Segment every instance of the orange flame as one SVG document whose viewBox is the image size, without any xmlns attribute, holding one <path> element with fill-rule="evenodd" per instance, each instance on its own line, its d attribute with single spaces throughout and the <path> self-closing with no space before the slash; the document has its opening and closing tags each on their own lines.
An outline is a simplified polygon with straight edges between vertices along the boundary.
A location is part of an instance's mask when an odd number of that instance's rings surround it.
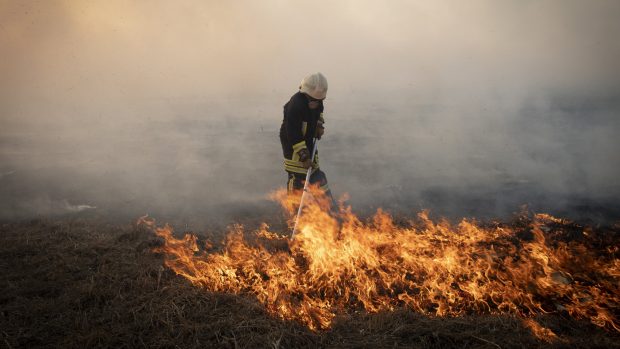
<svg viewBox="0 0 620 349">
<path fill-rule="evenodd" d="M 530 330 L 533 335 L 537 338 L 546 342 L 551 343 L 555 342 L 559 340 L 557 335 L 552 331 L 548 328 L 544 327 L 537 322 L 532 319 L 528 318 L 523 320 L 523 325 Z"/>
<path fill-rule="evenodd" d="M 156 227 L 152 220 L 140 219 L 164 239 L 164 245 L 157 251 L 165 253 L 165 265 L 195 284 L 209 290 L 254 296 L 272 313 L 282 318 L 300 321 L 312 329 L 327 329 L 336 315 L 362 310 L 376 312 L 406 306 L 425 315 L 454 316 L 473 313 L 496 314 L 513 314 L 528 319 L 540 313 L 565 312 L 576 318 L 587 319 L 599 326 L 620 331 L 620 327 L 614 313 L 618 308 L 619 300 L 620 260 L 616 257 L 618 248 L 605 251 L 589 249 L 586 241 L 564 241 L 558 237 L 566 231 L 571 223 L 545 214 L 537 214 L 533 220 L 512 225 L 481 225 L 472 220 L 464 219 L 454 226 L 445 220 L 432 222 L 425 211 L 406 224 L 396 224 L 390 215 L 380 210 L 367 222 L 362 221 L 347 207 L 341 207 L 337 213 L 330 213 L 327 202 L 314 187 L 311 191 L 316 200 L 309 200 L 299 223 L 299 233 L 293 241 L 270 230 L 266 224 L 253 234 L 251 243 L 240 225 L 231 228 L 220 250 L 214 250 L 210 244 L 201 249 L 196 236 L 189 234 L 181 239 L 174 238 L 171 226 Z M 285 190 L 273 194 L 291 214 L 295 212 L 295 200 L 288 199 Z"/>
</svg>

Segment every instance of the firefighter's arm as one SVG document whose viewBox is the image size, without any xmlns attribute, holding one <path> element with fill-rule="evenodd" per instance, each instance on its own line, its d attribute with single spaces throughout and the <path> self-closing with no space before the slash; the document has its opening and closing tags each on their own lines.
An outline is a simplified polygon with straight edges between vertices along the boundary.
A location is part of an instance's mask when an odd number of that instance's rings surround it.
<svg viewBox="0 0 620 349">
<path fill-rule="evenodd" d="M 325 130 L 324 125 L 325 121 L 323 115 L 323 113 L 321 113 L 317 123 L 316 134 L 316 138 L 320 140 L 323 135 Z"/>
<path fill-rule="evenodd" d="M 290 103 L 287 108 L 286 128 L 287 136 L 292 145 L 293 153 L 299 157 L 299 161 L 304 162 L 309 161 L 309 154 L 302 131 L 302 111 L 299 105 L 294 103 Z"/>
</svg>

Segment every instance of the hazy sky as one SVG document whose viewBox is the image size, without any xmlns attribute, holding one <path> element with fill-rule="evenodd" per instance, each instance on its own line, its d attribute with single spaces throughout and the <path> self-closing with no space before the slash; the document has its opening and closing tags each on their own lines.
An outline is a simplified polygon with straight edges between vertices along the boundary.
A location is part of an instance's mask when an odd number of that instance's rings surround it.
<svg viewBox="0 0 620 349">
<path fill-rule="evenodd" d="M 0 30 L 2 89 L 4 116 L 9 118 L 24 110 L 42 108 L 44 103 L 81 105 L 133 102 L 136 98 L 201 96 L 217 97 L 228 94 L 285 91 L 308 72 L 319 70 L 329 77 L 332 95 L 338 97 L 352 90 L 389 91 L 406 88 L 422 94 L 459 94 L 468 99 L 475 95 L 493 92 L 502 95 L 533 88 L 602 89 L 617 87 L 620 78 L 619 3 L 615 1 L 356 1 L 2 1 L 0 8 Z"/>
<path fill-rule="evenodd" d="M 276 1 L 0 1 L 0 160 L 0 188 L 4 197 L 3 217 L 55 211 L 39 207 L 59 202 L 100 206 L 115 200 L 102 198 L 114 190 L 141 207 L 201 206 L 215 199 L 236 202 L 242 197 L 259 197 L 284 182 L 276 131 L 281 120 L 281 108 L 307 73 L 322 71 L 331 84 L 326 105 L 328 128 L 321 157 L 336 192 L 390 201 L 385 188 L 407 188 L 414 209 L 432 203 L 437 190 L 467 192 L 473 187 L 501 188 L 507 183 L 535 186 L 500 194 L 493 190 L 495 203 L 510 195 L 518 202 L 522 192 L 575 193 L 594 197 L 618 194 L 620 93 L 620 1 Z"/>
</svg>

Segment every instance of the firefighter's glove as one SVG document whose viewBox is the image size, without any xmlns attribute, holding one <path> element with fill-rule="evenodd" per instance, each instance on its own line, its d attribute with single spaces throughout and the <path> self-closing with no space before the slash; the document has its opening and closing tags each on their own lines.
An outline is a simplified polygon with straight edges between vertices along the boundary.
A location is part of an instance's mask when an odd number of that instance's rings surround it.
<svg viewBox="0 0 620 349">
<path fill-rule="evenodd" d="M 299 161 L 303 163 L 303 167 L 307 169 L 308 168 L 311 166 L 311 160 L 309 152 L 307 148 L 304 148 L 298 151 L 299 158 Z"/>
</svg>

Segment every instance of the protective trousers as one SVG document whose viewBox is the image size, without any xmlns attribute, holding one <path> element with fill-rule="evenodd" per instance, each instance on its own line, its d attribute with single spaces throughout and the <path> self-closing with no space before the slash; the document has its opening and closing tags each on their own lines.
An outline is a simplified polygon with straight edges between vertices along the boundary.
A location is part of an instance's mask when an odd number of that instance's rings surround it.
<svg viewBox="0 0 620 349">
<path fill-rule="evenodd" d="M 319 169 L 315 169 L 310 176 L 310 184 L 318 185 L 328 198 L 329 198 L 333 204 L 334 200 L 328 185 L 325 173 Z M 300 190 L 303 190 L 306 178 L 306 174 L 303 174 L 292 172 L 287 171 L 288 175 L 287 189 L 289 194 L 293 193 Z"/>
</svg>

